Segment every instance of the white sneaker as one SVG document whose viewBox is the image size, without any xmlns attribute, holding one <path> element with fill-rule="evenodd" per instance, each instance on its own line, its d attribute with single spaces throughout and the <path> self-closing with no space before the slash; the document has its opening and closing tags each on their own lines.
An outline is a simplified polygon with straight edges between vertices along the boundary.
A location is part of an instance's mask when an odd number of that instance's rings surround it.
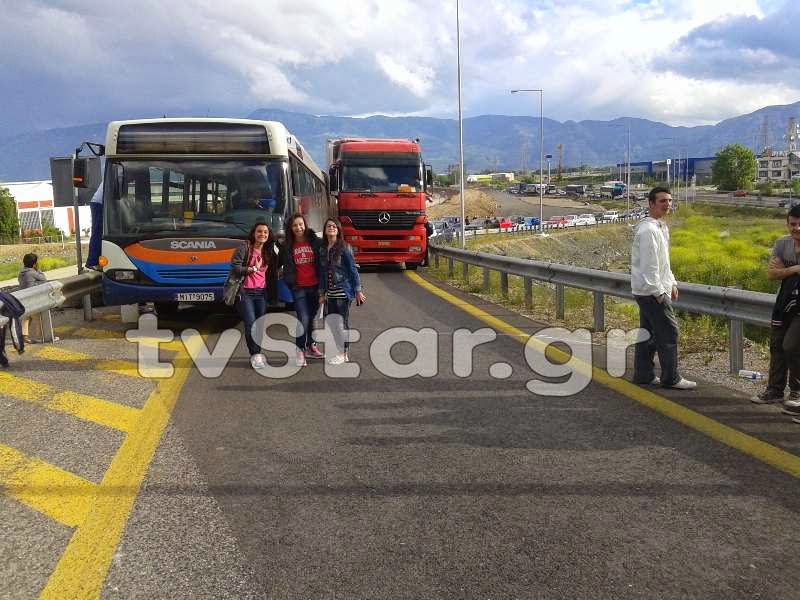
<svg viewBox="0 0 800 600">
<path fill-rule="evenodd" d="M 679 381 L 674 384 L 666 387 L 674 389 L 687 390 L 695 389 L 697 387 L 697 383 L 693 381 L 687 380 L 685 378 L 681 378 Z"/>
<path fill-rule="evenodd" d="M 296 354 L 296 358 L 295 362 L 296 366 L 301 367 L 307 366 L 307 364 L 305 354 L 303 351 L 298 351 Z"/>
<path fill-rule="evenodd" d="M 656 376 L 654 376 L 654 378 L 650 381 L 648 385 L 656 386 L 661 384 L 661 380 L 660 377 Z"/>
<path fill-rule="evenodd" d="M 344 364 L 347 360 L 346 354 L 338 354 L 333 357 L 327 360 L 327 363 L 331 365 L 339 365 Z"/>
<path fill-rule="evenodd" d="M 264 355 L 260 353 L 251 356 L 250 361 L 253 369 L 262 369 L 266 367 L 266 361 Z"/>
</svg>

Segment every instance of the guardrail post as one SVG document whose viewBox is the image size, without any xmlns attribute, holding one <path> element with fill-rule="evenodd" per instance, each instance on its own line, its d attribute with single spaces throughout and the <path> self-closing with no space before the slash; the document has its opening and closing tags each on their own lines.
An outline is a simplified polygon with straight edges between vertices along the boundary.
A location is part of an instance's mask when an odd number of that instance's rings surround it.
<svg viewBox="0 0 800 600">
<path fill-rule="evenodd" d="M 438 253 L 434 253 L 434 265 L 437 270 L 439 267 L 439 257 Z"/>
<path fill-rule="evenodd" d="M 465 263 L 462 263 L 462 277 L 464 281 L 468 283 L 469 281 L 469 265 L 467 262 L 463 262 Z"/>
<path fill-rule="evenodd" d="M 562 320 L 564 319 L 565 315 L 565 285 L 556 282 L 555 287 L 556 318 Z"/>
<path fill-rule="evenodd" d="M 523 277 L 524 287 L 524 296 L 525 308 L 532 311 L 533 307 L 532 278 L 528 277 Z"/>
<path fill-rule="evenodd" d="M 735 374 L 744 368 L 744 363 L 743 342 L 744 338 L 743 329 L 743 321 L 731 319 L 729 325 L 729 347 L 730 373 Z"/>
<path fill-rule="evenodd" d="M 51 343 L 55 341 L 51 312 L 50 310 L 44 310 L 40 315 L 41 335 L 43 342 L 49 342 Z"/>
<path fill-rule="evenodd" d="M 595 291 L 593 294 L 593 310 L 594 332 L 605 331 L 604 306 L 604 293 Z"/>
<path fill-rule="evenodd" d="M 508 279 L 508 273 L 504 272 L 500 272 L 500 278 L 501 294 L 503 298 L 508 298 L 508 292 L 509 288 Z"/>
<path fill-rule="evenodd" d="M 454 276 L 454 261 L 452 257 L 448 257 L 448 278 L 453 278 Z"/>
<path fill-rule="evenodd" d="M 484 266 L 483 271 L 483 283 L 482 288 L 484 292 L 488 292 L 490 288 L 490 270 Z"/>
</svg>

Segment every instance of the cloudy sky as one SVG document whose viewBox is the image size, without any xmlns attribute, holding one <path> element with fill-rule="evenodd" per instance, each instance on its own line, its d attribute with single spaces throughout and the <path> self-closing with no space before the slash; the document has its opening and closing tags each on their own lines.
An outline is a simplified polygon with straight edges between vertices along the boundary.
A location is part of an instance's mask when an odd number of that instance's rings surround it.
<svg viewBox="0 0 800 600">
<path fill-rule="evenodd" d="M 0 137 L 23 131 L 98 122 L 111 119 L 159 116 L 245 116 L 257 108 L 276 108 L 316 114 L 347 115 L 379 114 L 454 117 L 457 113 L 455 0 L 170 0 L 134 0 L 122 3 L 95 0 L 0 0 L 3 46 L 0 57 Z M 794 0 L 460 0 L 464 115 L 495 114 L 539 115 L 536 95 L 510 95 L 511 87 L 544 88 L 545 115 L 562 121 L 636 116 L 678 125 L 708 124 L 771 104 L 785 104 L 800 101 L 800 2 Z"/>
</svg>

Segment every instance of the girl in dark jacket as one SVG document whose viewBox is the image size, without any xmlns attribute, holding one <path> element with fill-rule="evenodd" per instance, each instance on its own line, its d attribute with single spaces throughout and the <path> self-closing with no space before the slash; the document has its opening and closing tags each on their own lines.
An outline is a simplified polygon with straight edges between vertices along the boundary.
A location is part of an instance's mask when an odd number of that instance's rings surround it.
<svg viewBox="0 0 800 600">
<path fill-rule="evenodd" d="M 252 334 L 252 327 L 256 320 L 266 314 L 268 305 L 277 299 L 277 282 L 278 266 L 277 251 L 273 234 L 270 228 L 265 223 L 256 223 L 250 230 L 247 243 L 238 248 L 234 253 L 231 261 L 230 276 L 244 279 L 236 298 L 235 307 L 244 324 L 245 336 L 252 367 L 258 369 L 266 367 L 266 360 Z"/>
<path fill-rule="evenodd" d="M 282 257 L 284 283 L 292 290 L 295 311 L 302 330 L 298 330 L 296 338 L 297 351 L 296 362 L 297 366 L 306 366 L 306 357 L 322 359 L 324 356 L 312 338 L 314 316 L 319 306 L 319 292 L 320 268 L 319 252 L 321 243 L 316 234 L 308 225 L 304 215 L 297 213 L 292 216 L 286 231 L 285 245 Z"/>
<path fill-rule="evenodd" d="M 325 302 L 327 306 L 327 314 L 338 314 L 342 316 L 342 325 L 345 330 L 349 328 L 349 311 L 352 300 L 356 299 L 358 305 L 362 304 L 365 300 L 354 258 L 349 247 L 344 241 L 341 226 L 335 219 L 329 219 L 325 221 L 323 243 L 319 253 L 321 274 L 319 285 L 321 294 L 320 303 Z M 334 355 L 327 360 L 331 364 L 341 364 L 349 360 L 349 342 L 342 340 L 344 331 L 337 331 L 340 341 L 339 348 L 343 348 L 344 352 Z"/>
</svg>

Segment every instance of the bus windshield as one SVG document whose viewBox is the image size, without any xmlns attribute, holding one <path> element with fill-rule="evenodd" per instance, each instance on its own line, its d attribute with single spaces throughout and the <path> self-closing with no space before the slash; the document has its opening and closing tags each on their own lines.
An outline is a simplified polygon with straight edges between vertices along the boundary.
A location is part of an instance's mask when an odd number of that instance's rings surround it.
<svg viewBox="0 0 800 600">
<path fill-rule="evenodd" d="M 104 189 L 104 235 L 108 237 L 129 237 L 141 239 L 148 237 L 188 236 L 244 237 L 255 222 L 265 222 L 277 231 L 281 228 L 287 204 L 287 162 L 279 159 L 271 160 L 136 160 L 109 161 Z"/>
<path fill-rule="evenodd" d="M 349 192 L 395 192 L 399 191 L 416 192 L 422 191 L 422 176 L 419 163 L 414 164 L 389 164 L 383 165 L 375 164 L 371 165 L 363 164 L 345 164 L 343 169 L 342 186 L 342 191 Z"/>
</svg>

